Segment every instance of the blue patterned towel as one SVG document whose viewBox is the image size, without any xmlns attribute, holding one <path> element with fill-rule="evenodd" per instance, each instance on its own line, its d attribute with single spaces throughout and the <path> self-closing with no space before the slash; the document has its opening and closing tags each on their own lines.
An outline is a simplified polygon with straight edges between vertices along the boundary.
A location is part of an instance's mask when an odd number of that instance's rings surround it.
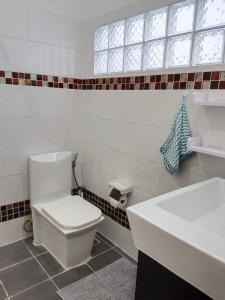
<svg viewBox="0 0 225 300">
<path fill-rule="evenodd" d="M 175 175 L 177 174 L 180 164 L 182 161 L 191 157 L 193 153 L 192 151 L 188 150 L 187 145 L 187 141 L 190 136 L 191 138 L 191 133 L 188 120 L 187 112 L 184 100 L 182 100 L 178 111 L 172 126 L 170 132 L 169 136 L 164 144 L 161 146 L 160 151 L 164 158 L 164 164 L 170 174 Z"/>
</svg>

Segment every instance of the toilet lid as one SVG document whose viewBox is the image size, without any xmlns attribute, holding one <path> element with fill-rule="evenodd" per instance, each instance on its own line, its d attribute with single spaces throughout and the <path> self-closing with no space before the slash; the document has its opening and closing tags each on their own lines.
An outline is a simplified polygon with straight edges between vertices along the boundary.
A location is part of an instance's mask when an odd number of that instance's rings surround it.
<svg viewBox="0 0 225 300">
<path fill-rule="evenodd" d="M 76 229 L 89 225 L 95 222 L 100 219 L 102 214 L 100 209 L 98 208 L 79 196 L 68 196 L 64 198 L 59 200 L 46 203 L 42 205 L 42 209 L 43 213 L 47 215 L 50 219 L 60 227 L 67 230 Z"/>
</svg>

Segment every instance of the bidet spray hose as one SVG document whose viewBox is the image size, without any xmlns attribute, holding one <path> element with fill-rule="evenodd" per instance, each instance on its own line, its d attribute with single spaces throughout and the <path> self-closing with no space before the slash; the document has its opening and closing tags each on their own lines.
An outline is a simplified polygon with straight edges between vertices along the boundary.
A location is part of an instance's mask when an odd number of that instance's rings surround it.
<svg viewBox="0 0 225 300">
<path fill-rule="evenodd" d="M 78 157 L 78 153 L 76 153 L 75 152 L 74 157 L 72 161 L 72 169 L 74 181 L 77 189 L 79 190 L 80 188 L 76 178 L 75 170 L 77 158 Z"/>
</svg>

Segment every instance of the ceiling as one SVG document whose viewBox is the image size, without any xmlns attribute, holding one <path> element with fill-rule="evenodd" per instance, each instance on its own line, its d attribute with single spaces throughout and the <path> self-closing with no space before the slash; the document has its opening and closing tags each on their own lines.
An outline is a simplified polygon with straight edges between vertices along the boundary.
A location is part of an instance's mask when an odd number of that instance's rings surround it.
<svg viewBox="0 0 225 300">
<path fill-rule="evenodd" d="M 138 2 L 140 0 L 12 0 L 17 4 L 19 3 L 27 6 L 42 9 L 54 13 L 62 15 L 73 18 L 79 20 L 86 20 L 97 17 L 104 14 L 128 5 L 134 2 Z"/>
</svg>

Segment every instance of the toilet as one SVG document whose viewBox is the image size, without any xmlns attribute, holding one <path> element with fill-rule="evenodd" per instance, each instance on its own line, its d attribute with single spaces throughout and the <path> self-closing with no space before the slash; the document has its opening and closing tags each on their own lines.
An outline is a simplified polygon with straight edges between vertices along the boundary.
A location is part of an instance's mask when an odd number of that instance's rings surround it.
<svg viewBox="0 0 225 300">
<path fill-rule="evenodd" d="M 91 256 L 91 252 L 98 224 L 104 220 L 101 210 L 79 196 L 71 196 L 72 170 L 71 166 L 72 160 L 72 153 L 68 151 L 49 153 L 31 156 L 29 160 L 30 182 L 30 197 L 32 212 L 33 223 L 34 245 L 40 245 L 45 247 L 65 269 L 71 268 L 87 262 Z"/>
</svg>

